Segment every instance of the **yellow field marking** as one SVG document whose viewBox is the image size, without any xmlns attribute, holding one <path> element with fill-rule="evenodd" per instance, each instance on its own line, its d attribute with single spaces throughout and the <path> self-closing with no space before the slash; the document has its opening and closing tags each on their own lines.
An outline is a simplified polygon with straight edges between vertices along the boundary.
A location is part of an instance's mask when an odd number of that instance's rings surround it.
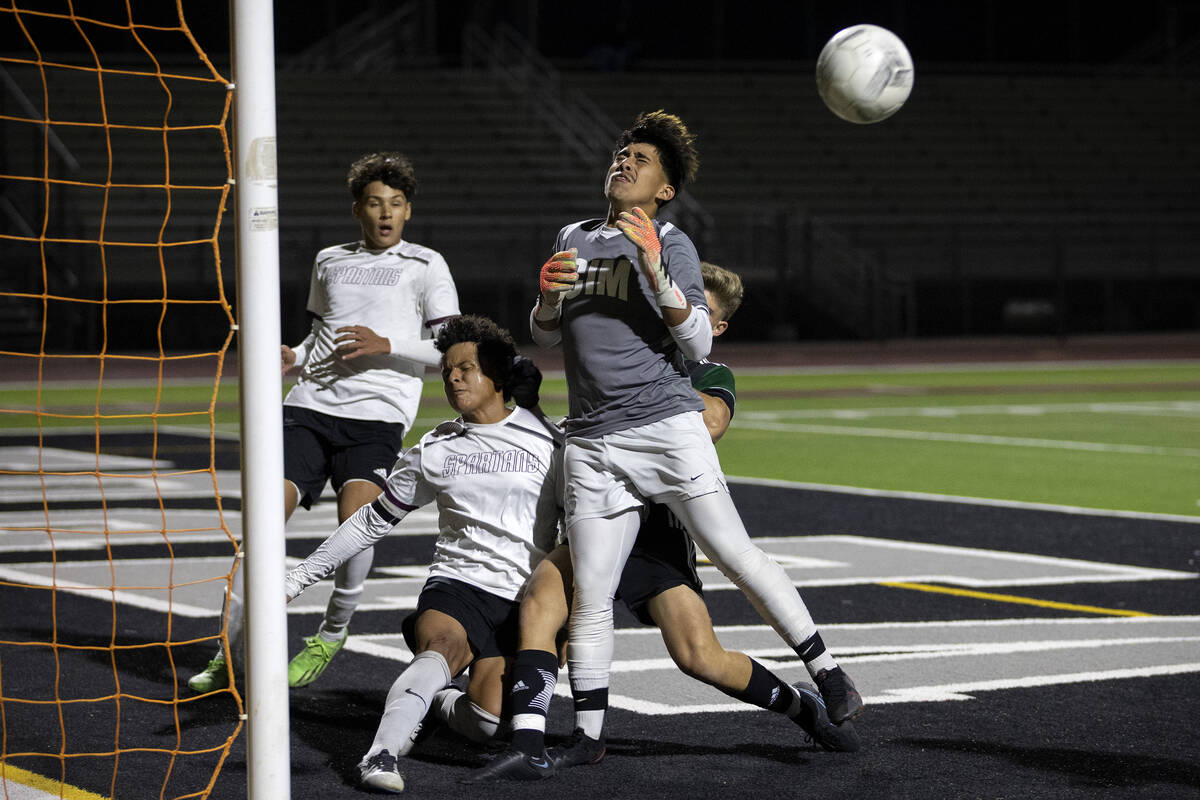
<svg viewBox="0 0 1200 800">
<path fill-rule="evenodd" d="M 10 765 L 4 765 L 0 772 L 3 776 L 3 783 L 0 783 L 2 789 L 4 783 L 12 782 L 47 793 L 47 797 L 61 798 L 65 800 L 109 800 L 109 798 L 64 783 L 59 780 L 53 779 Z"/>
<path fill-rule="evenodd" d="M 944 594 L 1049 608 L 1105 615 L 1132 617 L 1151 617 L 1156 615 L 1143 612 L 1058 602 L 1018 596 L 977 591 L 919 583 L 899 582 L 881 582 L 880 585 L 889 587 Z"/>
</svg>

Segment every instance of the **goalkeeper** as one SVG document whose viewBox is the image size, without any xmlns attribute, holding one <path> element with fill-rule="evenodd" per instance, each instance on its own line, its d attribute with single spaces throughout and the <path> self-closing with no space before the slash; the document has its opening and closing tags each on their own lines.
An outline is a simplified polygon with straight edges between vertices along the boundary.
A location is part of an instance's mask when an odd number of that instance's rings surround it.
<svg viewBox="0 0 1200 800">
<path fill-rule="evenodd" d="M 693 137 L 679 117 L 658 111 L 641 115 L 618 137 L 603 189 L 609 202 L 607 217 L 573 223 L 560 230 L 551 259 L 542 267 L 539 298 L 531 314 L 531 332 L 538 345 L 563 347 L 569 399 L 564 460 L 568 533 L 575 588 L 570 615 L 567 657 L 575 700 L 598 710 L 606 707 L 613 647 L 612 599 L 640 526 L 643 507 L 652 502 L 666 505 L 723 573 L 745 593 L 760 614 L 795 650 L 815 681 L 835 725 L 856 716 L 864 707 L 859 693 L 827 649 L 810 614 L 784 570 L 751 542 L 730 496 L 702 411 L 705 407 L 682 368 L 683 359 L 699 361 L 709 354 L 712 334 L 698 256 L 690 238 L 672 223 L 657 221 L 660 211 L 697 172 L 698 160 Z M 545 753 L 517 738 L 523 719 L 514 718 L 514 748 L 525 756 L 485 770 L 486 777 L 537 778 L 553 772 Z M 603 711 L 587 718 L 584 734 L 598 740 L 603 729 Z"/>
</svg>

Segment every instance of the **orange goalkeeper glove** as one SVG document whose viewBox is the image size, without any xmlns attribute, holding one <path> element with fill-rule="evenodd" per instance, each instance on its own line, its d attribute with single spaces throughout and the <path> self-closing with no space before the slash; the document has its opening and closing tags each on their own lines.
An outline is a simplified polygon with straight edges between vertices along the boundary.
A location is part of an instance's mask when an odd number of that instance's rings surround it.
<svg viewBox="0 0 1200 800">
<path fill-rule="evenodd" d="M 640 207 L 634 207 L 633 212 L 621 212 L 616 225 L 626 237 L 637 246 L 639 254 L 639 265 L 643 274 L 648 281 L 660 307 L 682 309 L 686 309 L 688 305 L 686 298 L 669 276 L 662 264 L 661 245 L 652 221 Z"/>
<path fill-rule="evenodd" d="M 539 283 L 541 298 L 540 306 L 556 315 L 564 293 L 572 288 L 579 277 L 576 266 L 577 248 L 557 252 L 541 267 Z"/>
</svg>

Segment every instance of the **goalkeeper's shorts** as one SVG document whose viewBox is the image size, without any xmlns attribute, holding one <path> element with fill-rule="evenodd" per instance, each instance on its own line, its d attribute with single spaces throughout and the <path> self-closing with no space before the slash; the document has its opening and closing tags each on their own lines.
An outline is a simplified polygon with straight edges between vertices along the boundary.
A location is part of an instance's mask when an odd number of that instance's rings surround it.
<svg viewBox="0 0 1200 800">
<path fill-rule="evenodd" d="M 700 412 L 688 411 L 658 421 L 593 438 L 569 437 L 566 441 L 564 459 L 567 520 L 601 517 L 644 506 L 648 502 L 681 501 L 727 489 L 716 451 Z"/>
</svg>

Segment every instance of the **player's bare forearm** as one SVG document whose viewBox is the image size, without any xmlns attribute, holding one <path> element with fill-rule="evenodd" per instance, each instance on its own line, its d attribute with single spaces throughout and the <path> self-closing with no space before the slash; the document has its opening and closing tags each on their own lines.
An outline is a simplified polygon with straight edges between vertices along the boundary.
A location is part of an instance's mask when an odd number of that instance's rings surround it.
<svg viewBox="0 0 1200 800">
<path fill-rule="evenodd" d="M 723 400 L 699 391 L 698 393 L 705 406 L 702 416 L 706 427 L 714 443 L 720 440 L 727 430 L 731 421 L 731 413 L 729 408 Z"/>
<path fill-rule="evenodd" d="M 342 334 L 336 338 L 337 352 L 344 360 L 349 360 L 366 355 L 385 355 L 391 352 L 390 340 L 375 333 L 370 327 L 355 325 L 338 328 L 335 333 Z"/>
<path fill-rule="evenodd" d="M 692 306 L 688 302 L 684 308 L 661 307 L 664 322 L 671 327 L 675 327 L 684 323 L 690 317 Z"/>
<path fill-rule="evenodd" d="M 543 320 L 535 317 L 533 321 L 535 325 L 542 330 L 549 331 L 557 330 L 561 324 L 561 318 L 557 317 L 550 320 Z"/>
</svg>

